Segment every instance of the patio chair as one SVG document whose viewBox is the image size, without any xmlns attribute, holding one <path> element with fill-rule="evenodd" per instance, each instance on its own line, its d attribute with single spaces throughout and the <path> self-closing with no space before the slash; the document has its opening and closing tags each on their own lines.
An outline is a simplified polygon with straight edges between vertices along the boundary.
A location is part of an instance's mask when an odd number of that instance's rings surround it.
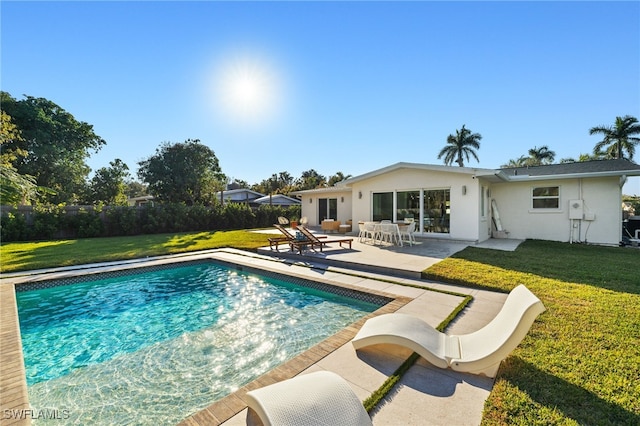
<svg viewBox="0 0 640 426">
<path fill-rule="evenodd" d="M 408 224 L 399 228 L 400 235 L 400 239 L 403 240 L 406 238 L 407 242 L 411 245 L 416 242 L 414 237 L 413 234 L 415 231 L 415 228 L 416 224 L 413 220 L 409 222 L 405 222 Z"/>
<path fill-rule="evenodd" d="M 375 242 L 379 237 L 379 233 L 376 228 L 376 222 L 363 222 L 363 228 L 359 234 L 360 242 L 365 239 L 369 239 L 371 242 Z"/>
<path fill-rule="evenodd" d="M 400 240 L 399 229 L 398 225 L 390 222 L 391 221 L 382 221 L 379 225 L 380 233 L 380 241 L 384 241 L 393 244 L 397 244 L 402 245 L 402 241 Z"/>
<path fill-rule="evenodd" d="M 276 250 L 278 250 L 280 244 L 284 243 L 288 244 L 292 241 L 296 241 L 296 236 L 290 232 L 280 224 L 274 224 L 273 226 L 280 231 L 284 235 L 277 237 L 272 237 L 268 238 L 269 244 L 270 244 L 270 248 L 272 251 L 275 245 Z M 327 238 L 321 236 L 320 238 Z"/>
<path fill-rule="evenodd" d="M 436 367 L 475 374 L 482 374 L 492 378 L 496 375 L 500 364 L 518 345 L 524 338 L 538 315 L 545 311 L 545 307 L 540 300 L 523 285 L 519 285 L 511 291 L 499 313 L 491 322 L 479 330 L 466 335 L 447 335 L 435 329 L 420 319 L 409 315 L 398 313 L 381 315 L 368 320 L 351 342 L 356 350 L 368 346 L 378 344 L 393 344 L 407 347 L 420 355 Z"/>
<path fill-rule="evenodd" d="M 352 244 L 353 238 L 347 238 L 319 239 L 323 237 L 319 237 L 310 232 L 307 228 L 303 226 L 299 226 L 298 229 L 305 237 L 307 239 L 306 246 L 311 246 L 312 248 L 315 246 L 319 247 L 321 252 L 323 250 L 323 246 L 329 243 L 339 243 L 341 248 L 343 247 L 343 243 L 347 243 L 350 250 L 352 248 Z M 305 242 L 296 241 L 292 243 L 292 250 L 295 246 L 299 246 L 300 253 L 305 246 Z"/>
<path fill-rule="evenodd" d="M 289 220 L 287 218 L 280 216 L 276 219 L 278 219 L 278 223 L 281 225 L 287 225 L 289 224 Z"/>
<path fill-rule="evenodd" d="M 320 371 L 306 374 L 261 388 L 247 392 L 246 397 L 248 407 L 246 425 L 293 425 L 297 426 L 312 425 L 353 425 L 372 426 L 372 422 L 362 403 L 346 381 L 336 374 L 328 371 Z"/>
</svg>

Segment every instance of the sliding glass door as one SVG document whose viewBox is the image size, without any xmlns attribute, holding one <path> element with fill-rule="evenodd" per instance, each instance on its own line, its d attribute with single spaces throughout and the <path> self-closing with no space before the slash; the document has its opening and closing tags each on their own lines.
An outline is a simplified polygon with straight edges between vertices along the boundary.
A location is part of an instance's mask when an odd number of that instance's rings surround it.
<svg viewBox="0 0 640 426">
<path fill-rule="evenodd" d="M 381 193 L 373 193 L 373 221 L 390 220 L 394 220 L 393 213 L 393 200 L 394 192 L 383 192 Z"/>
<path fill-rule="evenodd" d="M 424 203 L 423 201 L 423 232 L 446 233 L 450 233 L 450 213 L 451 209 L 450 196 L 450 189 L 440 189 L 434 190 L 426 188 L 423 192 Z"/>
<path fill-rule="evenodd" d="M 322 198 L 318 200 L 318 216 L 320 224 L 324 219 L 332 219 L 337 220 L 337 198 Z"/>
</svg>

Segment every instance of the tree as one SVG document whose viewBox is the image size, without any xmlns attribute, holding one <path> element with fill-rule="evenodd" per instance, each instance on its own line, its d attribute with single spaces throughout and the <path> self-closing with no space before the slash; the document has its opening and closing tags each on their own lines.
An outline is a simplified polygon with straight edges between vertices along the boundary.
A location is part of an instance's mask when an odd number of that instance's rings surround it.
<svg viewBox="0 0 640 426">
<path fill-rule="evenodd" d="M 528 157 L 522 156 L 521 156 L 517 159 L 510 159 L 508 163 L 502 165 L 501 168 L 510 168 L 525 167 L 527 164 Z"/>
<path fill-rule="evenodd" d="M 463 157 L 465 157 L 468 162 L 471 155 L 476 161 L 479 161 L 478 157 L 475 151 L 480 148 L 481 135 L 477 133 L 473 133 L 463 125 L 461 129 L 456 131 L 456 135 L 450 134 L 447 138 L 447 145 L 438 153 L 438 160 L 444 156 L 444 161 L 445 165 L 451 165 L 454 161 L 457 162 L 460 167 L 464 167 Z"/>
<path fill-rule="evenodd" d="M 127 190 L 126 179 L 130 176 L 128 167 L 121 159 L 116 159 L 110 163 L 110 167 L 104 167 L 97 170 L 90 183 L 90 202 L 93 203 L 99 202 L 112 205 L 126 205 L 127 201 L 126 188 Z"/>
<path fill-rule="evenodd" d="M 23 100 L 16 100 L 5 92 L 0 92 L 0 99 L 3 111 L 10 115 L 23 138 L 10 141 L 5 148 L 13 152 L 25 151 L 27 155 L 16 159 L 12 165 L 19 174 L 34 176 L 39 186 L 46 187 L 55 191 L 55 195 L 50 194 L 44 201 L 53 203 L 76 202 L 78 195 L 85 190 L 87 177 L 90 169 L 85 162 L 91 150 L 98 151 L 106 142 L 93 132 L 93 127 L 85 122 L 77 121 L 72 115 L 50 100 L 28 96 Z"/>
<path fill-rule="evenodd" d="M 335 184 L 351 177 L 351 175 L 349 175 L 345 176 L 341 171 L 338 171 L 337 173 L 329 178 L 328 183 L 329 186 L 334 186 Z"/>
<path fill-rule="evenodd" d="M 139 162 L 138 178 L 148 184 L 148 192 L 160 201 L 173 202 L 183 202 L 189 205 L 200 204 L 210 204 L 215 198 L 215 191 L 223 190 L 226 177 L 222 173 L 215 153 L 209 147 L 202 145 L 198 139 L 189 139 L 182 143 L 171 144 L 166 141 L 156 150 L 156 154 L 145 160 Z"/>
<path fill-rule="evenodd" d="M 301 176 L 296 182 L 296 184 L 300 190 L 314 189 L 319 187 L 326 186 L 327 182 L 325 177 L 313 169 L 303 172 Z"/>
<path fill-rule="evenodd" d="M 13 121 L 10 115 L 3 110 L 0 114 L 0 202 L 3 204 L 25 204 L 29 201 L 36 198 L 39 193 L 45 192 L 43 188 L 39 188 L 35 178 L 29 175 L 22 175 L 18 173 L 13 164 L 18 158 L 27 156 L 27 152 L 18 145 L 24 141 L 19 130 Z"/>
<path fill-rule="evenodd" d="M 128 198 L 138 197 L 148 195 L 148 191 L 147 186 L 142 183 L 138 181 L 132 180 L 127 180 L 125 183 L 125 193 Z"/>
<path fill-rule="evenodd" d="M 529 156 L 527 160 L 527 165 L 534 166 L 542 165 L 547 164 L 552 164 L 555 158 L 555 152 L 550 150 L 546 145 L 539 148 L 535 147 L 528 150 Z"/>
<path fill-rule="evenodd" d="M 595 155 L 603 156 L 607 158 L 625 158 L 625 151 L 629 160 L 632 160 L 635 152 L 635 146 L 640 142 L 640 138 L 633 136 L 634 135 L 640 134 L 640 126 L 637 118 L 627 115 L 623 117 L 617 117 L 614 126 L 605 126 L 605 125 L 593 127 L 589 130 L 589 135 L 600 134 L 604 135 L 603 140 L 596 144 L 593 151 Z"/>
</svg>

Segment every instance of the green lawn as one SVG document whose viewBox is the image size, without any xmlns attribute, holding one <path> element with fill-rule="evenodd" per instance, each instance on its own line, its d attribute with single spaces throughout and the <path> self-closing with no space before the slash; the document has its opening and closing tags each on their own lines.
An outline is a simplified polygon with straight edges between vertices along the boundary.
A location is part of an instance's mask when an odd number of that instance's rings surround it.
<svg viewBox="0 0 640 426">
<path fill-rule="evenodd" d="M 637 249 L 588 246 L 527 240 L 514 252 L 495 251 L 470 247 L 424 271 L 427 278 L 508 292 L 521 282 L 531 289 L 545 304 L 547 311 L 540 316 L 523 342 L 502 365 L 497 377 L 495 386 L 486 403 L 483 419 L 483 425 L 544 425 L 553 424 L 630 425 L 640 424 L 640 257 Z M 151 256 L 221 247 L 252 249 L 266 244 L 269 235 L 242 231 L 200 233 L 4 244 L 0 249 L 2 272 L 16 271 Z"/>
<path fill-rule="evenodd" d="M 508 291 L 522 282 L 545 303 L 547 311 L 540 316 L 523 342 L 501 366 L 494 389 L 486 403 L 483 418 L 483 425 L 543 425 L 554 424 L 633 425 L 640 424 L 640 273 L 640 251 L 628 248 L 599 247 L 527 240 L 513 253 L 474 248 L 468 248 L 423 272 L 429 278 L 485 288 Z"/>
<path fill-rule="evenodd" d="M 225 247 L 232 247 L 244 249 L 255 249 L 268 244 L 269 234 L 251 232 L 240 230 L 176 234 L 162 234 L 125 237 L 97 238 L 2 244 L 0 248 L 0 271 L 4 273 L 53 267 L 79 265 L 90 263 L 132 259 Z"/>
</svg>

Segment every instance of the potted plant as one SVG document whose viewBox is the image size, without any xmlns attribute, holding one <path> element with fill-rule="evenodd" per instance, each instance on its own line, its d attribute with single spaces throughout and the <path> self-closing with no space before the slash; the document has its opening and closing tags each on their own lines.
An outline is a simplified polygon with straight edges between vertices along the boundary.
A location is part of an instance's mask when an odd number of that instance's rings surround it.
<svg viewBox="0 0 640 426">
<path fill-rule="evenodd" d="M 294 216 L 290 220 L 290 225 L 292 229 L 297 229 L 298 223 L 298 218 Z"/>
</svg>

